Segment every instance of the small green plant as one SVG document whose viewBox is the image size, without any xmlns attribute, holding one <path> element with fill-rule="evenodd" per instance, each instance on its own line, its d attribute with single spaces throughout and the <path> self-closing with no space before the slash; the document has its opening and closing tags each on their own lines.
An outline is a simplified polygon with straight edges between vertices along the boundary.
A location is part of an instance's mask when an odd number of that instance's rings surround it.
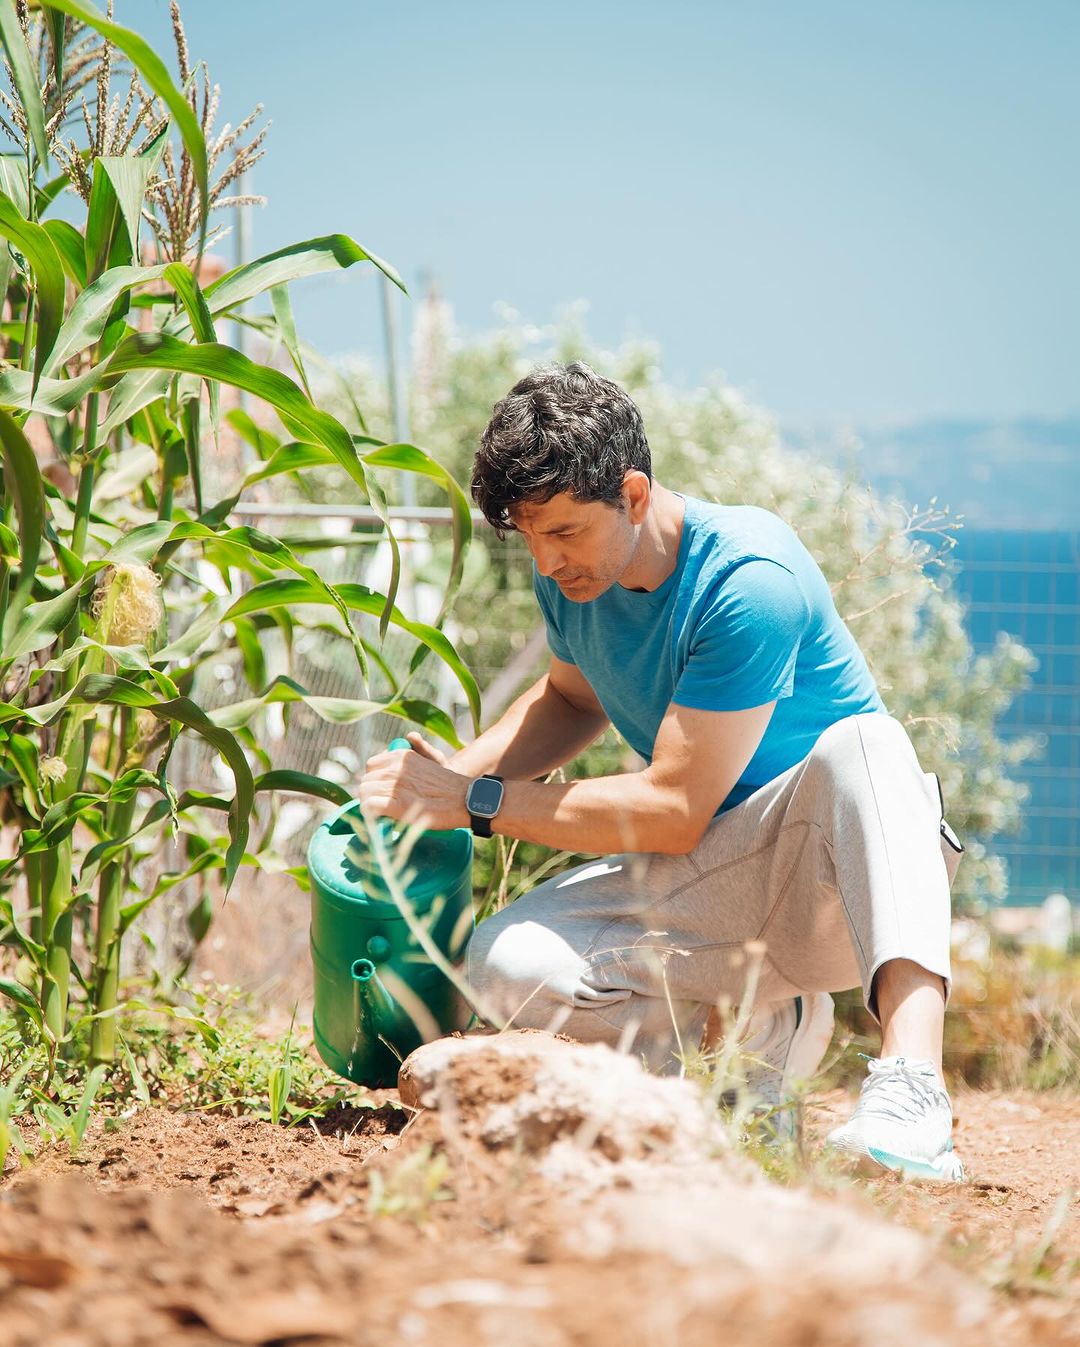
<svg viewBox="0 0 1080 1347">
<path fill-rule="evenodd" d="M 91 1069 L 87 1074 L 81 1094 L 73 1111 L 64 1109 L 35 1088 L 34 1095 L 37 1101 L 36 1113 L 43 1141 L 50 1144 L 59 1141 L 67 1141 L 73 1155 L 77 1152 L 82 1143 L 90 1118 L 90 1112 L 108 1068 L 101 1064 Z"/>
<path fill-rule="evenodd" d="M 280 1120 L 282 1112 L 288 1102 L 292 1087 L 293 1069 L 290 1054 L 292 1043 L 293 1025 L 295 1021 L 295 1009 L 283 1049 L 282 1061 L 272 1068 L 269 1079 L 268 1094 L 270 1121 L 276 1126 Z"/>
<path fill-rule="evenodd" d="M 16 1149 L 21 1159 L 28 1156 L 29 1152 L 20 1130 L 11 1124 L 19 1098 L 20 1088 L 32 1065 L 32 1061 L 26 1061 L 0 1088 L 0 1174 L 4 1169 L 8 1153 L 12 1147 Z"/>
<path fill-rule="evenodd" d="M 183 1111 L 211 1111 L 253 1117 L 290 1128 L 323 1116 L 340 1105 L 361 1108 L 375 1107 L 375 1101 L 363 1088 L 347 1085 L 324 1069 L 293 1026 L 279 1039 L 266 1036 L 257 1013 L 240 991 L 225 987 L 195 988 L 181 982 L 177 990 L 192 1003 L 180 1006 L 134 991 L 127 1003 L 132 1033 L 119 1037 L 119 1060 L 111 1066 L 100 1064 L 89 1072 L 77 1064 L 63 1064 L 53 1071 L 46 1088 L 39 1083 L 46 1077 L 46 1050 L 9 1011 L 0 1011 L 0 1167 L 13 1148 L 27 1164 L 34 1154 L 26 1138 L 36 1132 L 43 1146 L 64 1140 L 76 1151 L 85 1137 L 92 1109 L 103 1117 L 106 1130 L 138 1109 L 164 1106 Z M 77 1041 L 90 1031 L 84 1022 L 76 1028 Z"/>
<path fill-rule="evenodd" d="M 396 1216 L 421 1226 L 431 1218 L 433 1204 L 454 1199 L 453 1191 L 446 1184 L 451 1169 L 445 1152 L 434 1150 L 431 1145 L 425 1143 L 387 1171 L 374 1168 L 370 1170 L 368 1208 L 370 1216 Z"/>
<path fill-rule="evenodd" d="M 1075 1189 L 1067 1188 L 1060 1193 L 1050 1211 L 1036 1240 L 1031 1243 L 1023 1243 L 1005 1255 L 990 1271 L 990 1280 L 994 1288 L 1011 1294 L 1060 1293 L 1073 1279 L 1080 1266 L 1080 1259 L 1074 1254 L 1070 1255 L 1057 1241 L 1076 1198 Z"/>
</svg>

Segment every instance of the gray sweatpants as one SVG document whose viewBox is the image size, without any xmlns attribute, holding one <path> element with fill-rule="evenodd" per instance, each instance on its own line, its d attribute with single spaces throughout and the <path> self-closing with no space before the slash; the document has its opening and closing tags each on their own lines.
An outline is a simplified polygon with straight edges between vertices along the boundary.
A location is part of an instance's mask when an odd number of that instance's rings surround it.
<svg viewBox="0 0 1080 1347">
<path fill-rule="evenodd" d="M 764 944 L 755 1004 L 760 1005 L 806 992 L 831 992 L 860 985 L 869 1011 L 874 973 L 887 960 L 905 958 L 944 978 L 948 996 L 950 975 L 950 886 L 961 848 L 943 824 L 937 777 L 923 772 L 903 726 L 883 713 L 842 719 L 824 732 L 806 758 L 711 823 L 699 845 L 689 854 L 630 853 L 580 865 L 542 884 L 478 926 L 468 948 L 466 972 L 481 1010 L 519 1027 L 553 1028 L 581 1041 L 603 1041 L 643 1055 L 654 1069 L 671 1070 L 678 1049 L 697 1047 L 711 1006 L 742 1001 L 748 975 L 747 941 Z"/>
</svg>

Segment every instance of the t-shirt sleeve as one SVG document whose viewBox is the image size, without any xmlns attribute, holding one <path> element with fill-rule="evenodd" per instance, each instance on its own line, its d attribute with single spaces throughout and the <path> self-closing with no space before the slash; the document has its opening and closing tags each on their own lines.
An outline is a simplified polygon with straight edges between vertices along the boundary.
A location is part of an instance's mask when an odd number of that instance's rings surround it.
<svg viewBox="0 0 1080 1347">
<path fill-rule="evenodd" d="M 534 592 L 545 622 L 548 646 L 557 659 L 570 664 L 576 663 L 562 635 L 554 602 L 548 586 L 543 581 L 534 567 L 533 572 L 533 584 Z"/>
<path fill-rule="evenodd" d="M 763 558 L 745 561 L 725 576 L 703 608 L 690 637 L 687 662 L 675 688 L 673 700 L 678 705 L 714 711 L 743 710 L 785 698 L 792 695 L 796 658 L 810 619 L 809 607 L 796 577 L 783 565 Z"/>
</svg>

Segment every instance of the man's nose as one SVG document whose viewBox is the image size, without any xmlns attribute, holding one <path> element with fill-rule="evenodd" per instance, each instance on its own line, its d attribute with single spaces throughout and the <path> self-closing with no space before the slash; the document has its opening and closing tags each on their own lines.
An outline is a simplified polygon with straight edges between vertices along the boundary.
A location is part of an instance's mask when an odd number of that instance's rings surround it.
<svg viewBox="0 0 1080 1347">
<path fill-rule="evenodd" d="M 556 543 L 536 541 L 533 545 L 533 554 L 537 569 L 542 576 L 549 577 L 562 569 L 564 562 L 562 551 Z"/>
</svg>

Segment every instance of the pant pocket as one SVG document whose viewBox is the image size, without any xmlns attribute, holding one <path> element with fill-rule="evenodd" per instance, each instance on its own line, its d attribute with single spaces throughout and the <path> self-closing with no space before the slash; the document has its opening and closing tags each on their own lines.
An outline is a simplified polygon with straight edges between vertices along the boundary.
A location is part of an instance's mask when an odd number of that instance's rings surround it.
<svg viewBox="0 0 1080 1347">
<path fill-rule="evenodd" d="M 939 829 L 941 849 L 947 872 L 950 888 L 954 880 L 965 848 L 945 817 L 945 809 L 943 793 L 939 775 L 933 773 L 926 774 L 934 783 L 938 804 Z"/>
</svg>

